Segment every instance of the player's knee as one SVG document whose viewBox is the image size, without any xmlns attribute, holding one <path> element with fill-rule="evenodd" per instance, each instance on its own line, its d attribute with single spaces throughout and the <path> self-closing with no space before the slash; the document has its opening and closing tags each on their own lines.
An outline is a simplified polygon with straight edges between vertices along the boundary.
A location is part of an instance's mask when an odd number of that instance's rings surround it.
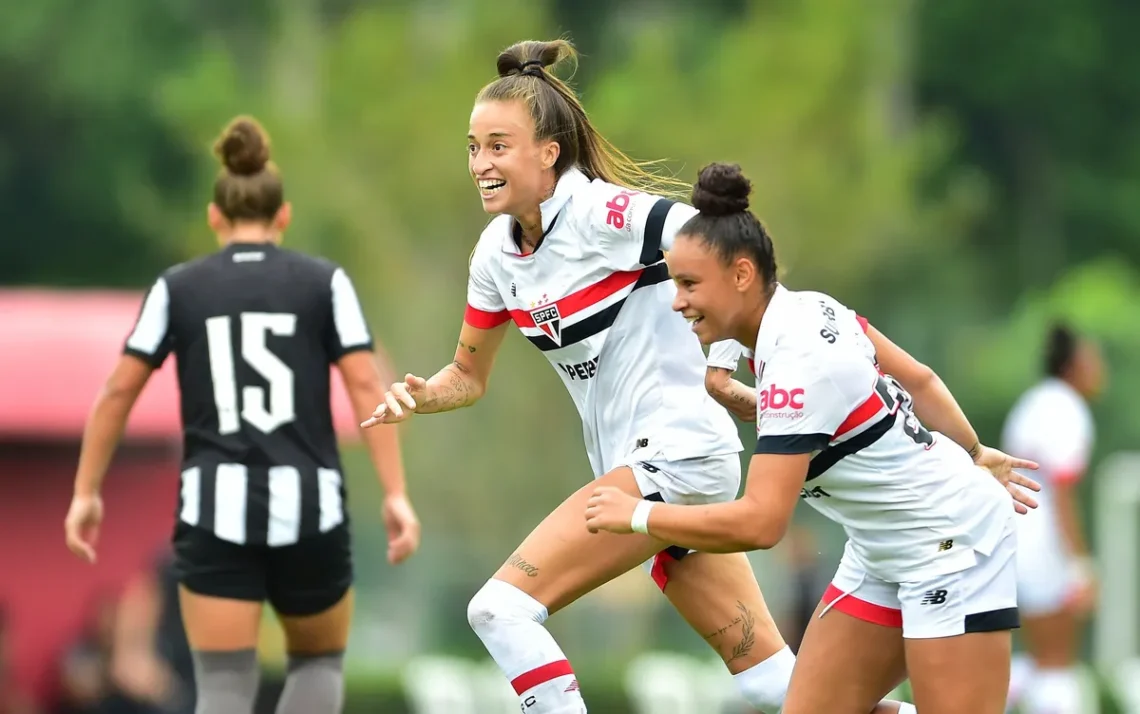
<svg viewBox="0 0 1140 714">
<path fill-rule="evenodd" d="M 275 714 L 308 714 L 315 712 L 339 713 L 343 710 L 344 690 L 343 651 L 316 655 L 306 655 L 290 654 L 285 685 Z"/>
<path fill-rule="evenodd" d="M 193 656 L 197 695 L 195 714 L 229 714 L 233 712 L 252 711 L 258 690 L 260 675 L 256 649 L 231 651 L 194 651 Z"/>
<path fill-rule="evenodd" d="M 787 646 L 767 659 L 742 672 L 733 676 L 742 697 L 753 707 L 767 714 L 779 711 L 784 703 L 795 662 L 795 656 Z"/>
<path fill-rule="evenodd" d="M 491 628 L 496 621 L 503 622 L 529 621 L 542 624 L 547 616 L 547 610 L 542 604 L 518 588 L 505 582 L 493 579 L 488 581 L 470 600 L 467 611 L 468 621 L 473 630 L 478 633 Z"/>
</svg>

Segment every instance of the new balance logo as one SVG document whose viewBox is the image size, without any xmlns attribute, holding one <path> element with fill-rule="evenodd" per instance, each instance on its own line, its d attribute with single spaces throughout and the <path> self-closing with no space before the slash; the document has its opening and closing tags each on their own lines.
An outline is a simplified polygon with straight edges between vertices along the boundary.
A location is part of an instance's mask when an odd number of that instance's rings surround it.
<svg viewBox="0 0 1140 714">
<path fill-rule="evenodd" d="M 940 589 L 936 590 L 932 590 L 925 592 L 921 604 L 925 605 L 940 605 L 945 603 L 947 598 L 948 592 L 945 590 Z"/>
<path fill-rule="evenodd" d="M 938 547 L 938 551 L 942 552 L 950 550 L 953 546 L 953 539 L 949 539 L 941 542 Z"/>
<path fill-rule="evenodd" d="M 822 488 L 817 486 L 810 489 L 806 488 L 801 488 L 800 499 L 831 497 L 831 494 Z"/>
</svg>

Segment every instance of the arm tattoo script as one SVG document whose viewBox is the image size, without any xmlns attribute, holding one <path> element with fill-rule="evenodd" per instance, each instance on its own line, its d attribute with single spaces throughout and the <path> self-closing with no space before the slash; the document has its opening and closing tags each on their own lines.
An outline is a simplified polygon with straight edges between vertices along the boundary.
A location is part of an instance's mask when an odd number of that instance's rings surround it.
<svg viewBox="0 0 1140 714">
<path fill-rule="evenodd" d="M 529 577 L 535 577 L 539 574 L 539 569 L 521 557 L 518 553 L 513 553 L 507 561 L 507 564 L 523 572 Z"/>
</svg>

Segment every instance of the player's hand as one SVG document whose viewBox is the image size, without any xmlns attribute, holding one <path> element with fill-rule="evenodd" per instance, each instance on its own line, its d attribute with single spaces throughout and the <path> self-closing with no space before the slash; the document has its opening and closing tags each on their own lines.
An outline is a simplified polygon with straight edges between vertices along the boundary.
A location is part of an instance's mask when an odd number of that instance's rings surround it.
<svg viewBox="0 0 1140 714">
<path fill-rule="evenodd" d="M 427 389 L 427 381 L 410 373 L 405 376 L 404 381 L 395 383 L 390 388 L 385 395 L 384 401 L 378 405 L 372 416 L 361 424 L 362 429 L 381 424 L 392 424 L 404 421 L 413 414 L 426 395 Z"/>
<path fill-rule="evenodd" d="M 987 470 L 1003 485 L 1013 498 L 1015 510 L 1020 514 L 1026 514 L 1030 508 L 1037 508 L 1037 502 L 1025 489 L 1036 492 L 1042 490 L 1039 483 L 1014 469 L 1038 470 L 1039 465 L 1035 462 L 1010 456 L 996 449 L 983 445 L 973 459 L 975 464 Z"/>
<path fill-rule="evenodd" d="M 585 514 L 587 527 L 591 533 L 606 531 L 618 534 L 632 534 L 631 522 L 634 511 L 640 499 L 634 497 L 615 487 L 598 486 L 589 498 Z"/>
<path fill-rule="evenodd" d="M 410 502 L 405 495 L 390 495 L 385 498 L 383 508 L 383 518 L 388 537 L 388 561 L 392 564 L 399 564 L 415 553 L 420 544 L 421 526 Z"/>
<path fill-rule="evenodd" d="M 64 524 L 67 547 L 78 557 L 91 565 L 97 561 L 95 547 L 98 541 L 100 528 L 104 512 L 100 495 L 77 495 L 73 497 Z"/>
</svg>

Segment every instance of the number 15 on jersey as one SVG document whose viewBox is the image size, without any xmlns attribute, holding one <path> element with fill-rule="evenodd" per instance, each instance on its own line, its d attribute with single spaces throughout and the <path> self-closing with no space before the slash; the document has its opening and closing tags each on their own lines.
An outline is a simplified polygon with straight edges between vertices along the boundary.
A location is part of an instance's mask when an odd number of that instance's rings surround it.
<svg viewBox="0 0 1140 714">
<path fill-rule="evenodd" d="M 282 338 L 294 335 L 296 327 L 296 315 L 285 313 L 266 313 L 249 312 L 240 314 L 241 358 L 267 381 L 268 391 L 258 386 L 244 386 L 241 391 L 241 406 L 239 419 L 237 386 L 234 351 L 231 338 L 231 317 L 217 316 L 206 319 L 208 351 L 220 434 L 238 433 L 241 419 L 267 434 L 295 419 L 294 374 L 290 368 L 269 350 L 266 341 L 268 333 Z"/>
</svg>

